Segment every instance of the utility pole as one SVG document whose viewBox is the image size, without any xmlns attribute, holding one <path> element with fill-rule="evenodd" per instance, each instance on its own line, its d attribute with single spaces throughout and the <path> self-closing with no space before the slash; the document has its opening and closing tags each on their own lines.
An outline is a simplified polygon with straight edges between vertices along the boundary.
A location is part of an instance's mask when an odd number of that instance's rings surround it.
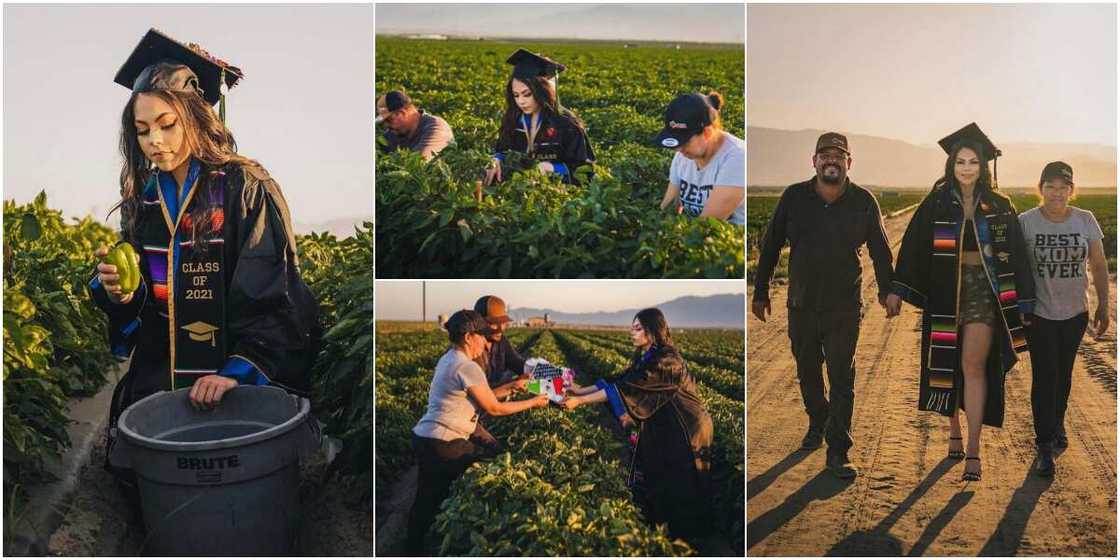
<svg viewBox="0 0 1120 560">
<path fill-rule="evenodd" d="M 422 281 L 422 314 L 421 323 L 426 322 L 426 281 Z"/>
</svg>

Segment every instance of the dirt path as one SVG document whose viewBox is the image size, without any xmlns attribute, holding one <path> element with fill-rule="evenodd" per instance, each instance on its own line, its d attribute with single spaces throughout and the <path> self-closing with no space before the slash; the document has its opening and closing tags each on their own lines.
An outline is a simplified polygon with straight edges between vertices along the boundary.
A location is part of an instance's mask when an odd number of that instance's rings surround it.
<svg viewBox="0 0 1120 560">
<path fill-rule="evenodd" d="M 959 481 L 965 464 L 946 460 L 948 421 L 937 414 L 917 412 L 920 329 L 920 312 L 906 305 L 901 316 L 889 321 L 875 299 L 875 288 L 865 261 L 865 313 L 856 356 L 856 398 L 852 429 L 855 442 L 849 456 L 861 471 L 854 481 L 843 482 L 824 471 L 825 450 L 803 452 L 798 449 L 807 424 L 788 341 L 784 286 L 771 289 L 774 315 L 767 323 L 748 318 L 748 555 L 818 556 L 823 555 L 1062 555 L 1107 556 L 1116 554 L 1116 309 L 1107 335 L 1100 341 L 1085 337 L 1076 366 L 1066 422 L 1071 446 L 1059 457 L 1057 476 L 1051 481 L 1030 474 L 1034 453 L 1030 403 L 1030 365 L 1027 353 L 1007 378 L 1007 414 L 1003 429 L 985 428 L 982 437 L 983 481 L 966 484 Z M 906 214 L 886 221 L 888 236 L 897 244 L 910 217 Z"/>
</svg>

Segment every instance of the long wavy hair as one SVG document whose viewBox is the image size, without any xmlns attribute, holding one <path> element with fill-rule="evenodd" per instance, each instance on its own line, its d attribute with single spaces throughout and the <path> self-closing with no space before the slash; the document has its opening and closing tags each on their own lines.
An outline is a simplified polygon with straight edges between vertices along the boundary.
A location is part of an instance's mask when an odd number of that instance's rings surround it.
<svg viewBox="0 0 1120 560">
<path fill-rule="evenodd" d="M 935 182 L 932 190 L 935 191 L 940 188 L 946 187 L 960 191 L 960 187 L 954 173 L 955 161 L 961 149 L 967 148 L 973 151 L 981 162 L 980 169 L 980 175 L 977 180 L 977 187 L 985 188 L 989 190 L 997 190 L 997 186 L 992 180 L 991 172 L 986 160 L 991 159 L 991 154 L 987 154 L 979 142 L 969 139 L 963 139 L 952 146 L 945 164 L 944 175 Z"/>
<path fill-rule="evenodd" d="M 221 168 L 231 162 L 256 165 L 255 161 L 238 154 L 233 135 L 219 119 L 210 105 L 197 93 L 166 90 L 152 90 L 132 93 L 122 112 L 120 140 L 119 146 L 123 161 L 120 177 L 120 200 L 113 210 L 120 209 L 122 230 L 126 239 L 135 244 L 138 240 L 139 219 L 144 187 L 158 170 L 145 155 L 139 143 L 134 112 L 135 103 L 139 95 L 152 95 L 158 97 L 173 108 L 183 128 L 185 141 L 191 156 L 203 165 L 196 184 L 196 196 L 204 195 L 209 200 L 218 200 L 211 191 L 222 184 L 216 180 L 223 173 Z M 205 252 L 214 214 L 209 204 L 196 204 L 190 215 L 191 228 L 190 239 Z"/>
<path fill-rule="evenodd" d="M 560 105 L 555 87 L 550 79 L 543 77 L 526 78 L 511 78 L 506 82 L 505 90 L 506 108 L 503 115 L 499 132 L 499 143 L 509 145 L 513 140 L 518 120 L 523 113 L 514 100 L 512 86 L 514 79 L 526 83 L 539 107 L 541 117 L 566 115 L 576 127 L 582 130 L 585 129 L 583 122 L 571 112 Z"/>
<path fill-rule="evenodd" d="M 646 308 L 638 312 L 634 317 L 644 329 L 648 339 L 656 346 L 660 348 L 673 347 L 673 342 L 671 338 L 669 326 L 666 319 L 661 311 L 656 308 Z M 635 355 L 635 361 L 641 358 L 642 351 L 638 350 Z"/>
</svg>

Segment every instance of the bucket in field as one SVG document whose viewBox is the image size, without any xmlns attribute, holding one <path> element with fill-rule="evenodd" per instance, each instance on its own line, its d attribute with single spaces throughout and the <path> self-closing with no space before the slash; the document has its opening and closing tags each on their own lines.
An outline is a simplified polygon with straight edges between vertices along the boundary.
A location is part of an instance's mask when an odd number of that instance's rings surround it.
<svg viewBox="0 0 1120 560">
<path fill-rule="evenodd" d="M 300 479 L 299 458 L 319 447 L 321 436 L 307 399 L 296 397 L 276 387 L 237 387 L 225 394 L 220 404 L 212 410 L 196 410 L 189 401 L 189 388 L 154 394 L 130 406 L 118 419 L 118 439 L 112 452 L 113 464 L 135 470 L 147 532 L 145 553 L 157 555 L 265 555 L 278 556 L 294 554 L 301 518 L 298 491 Z"/>
</svg>

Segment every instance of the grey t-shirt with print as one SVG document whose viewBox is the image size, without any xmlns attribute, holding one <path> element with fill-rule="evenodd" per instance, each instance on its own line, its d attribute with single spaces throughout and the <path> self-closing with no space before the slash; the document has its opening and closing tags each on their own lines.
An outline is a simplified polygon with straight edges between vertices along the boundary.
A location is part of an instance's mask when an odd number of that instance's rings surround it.
<svg viewBox="0 0 1120 560">
<path fill-rule="evenodd" d="M 1045 218 L 1038 207 L 1019 214 L 1019 219 L 1035 279 L 1037 300 L 1033 314 L 1049 320 L 1067 320 L 1087 311 L 1088 265 L 1089 242 L 1103 239 L 1103 234 L 1095 217 L 1091 212 L 1071 206 L 1071 213 L 1063 223 L 1055 223 Z"/>
<path fill-rule="evenodd" d="M 487 385 L 486 377 L 481 367 L 460 350 L 451 347 L 440 359 L 437 363 L 430 388 L 426 412 L 412 431 L 418 436 L 448 441 L 468 438 L 475 430 L 478 418 L 478 409 L 467 393 L 469 387 L 480 384 Z"/>
<path fill-rule="evenodd" d="M 692 217 L 700 216 L 714 186 L 745 188 L 745 141 L 723 131 L 724 139 L 722 146 L 703 169 L 698 169 L 696 163 L 680 153 L 676 153 L 671 163 L 669 179 L 670 184 L 678 186 L 684 213 Z M 745 223 L 745 215 L 744 202 L 740 204 L 727 219 L 728 222 L 741 225 Z"/>
</svg>

